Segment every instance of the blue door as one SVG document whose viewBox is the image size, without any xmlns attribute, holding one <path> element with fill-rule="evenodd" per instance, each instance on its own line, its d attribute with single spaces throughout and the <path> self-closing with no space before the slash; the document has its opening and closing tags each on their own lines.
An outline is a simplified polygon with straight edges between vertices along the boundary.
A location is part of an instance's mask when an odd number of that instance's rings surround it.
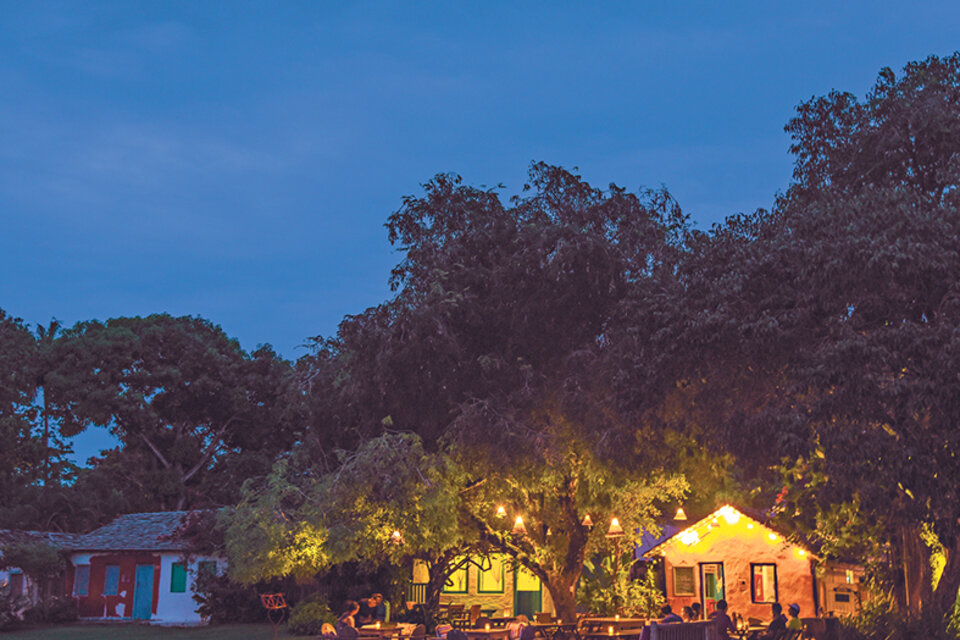
<svg viewBox="0 0 960 640">
<path fill-rule="evenodd" d="M 136 572 L 132 616 L 133 618 L 143 620 L 149 620 L 151 616 L 153 594 L 154 576 L 154 566 L 152 565 L 136 565 Z"/>
</svg>

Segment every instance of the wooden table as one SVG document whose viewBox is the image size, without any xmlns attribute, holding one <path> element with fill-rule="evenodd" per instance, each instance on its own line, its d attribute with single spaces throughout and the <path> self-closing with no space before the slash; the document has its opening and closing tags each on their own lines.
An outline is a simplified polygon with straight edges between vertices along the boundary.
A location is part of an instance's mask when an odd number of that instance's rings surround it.
<svg viewBox="0 0 960 640">
<path fill-rule="evenodd" d="M 358 637 L 368 639 L 376 638 L 381 639 L 396 637 L 409 637 L 417 625 L 406 623 L 383 623 L 378 627 L 375 623 L 364 625 L 357 629 Z"/>
<path fill-rule="evenodd" d="M 468 640 L 509 640 L 509 630 L 505 628 L 496 628 L 492 627 L 489 629 L 465 629 L 461 631 L 467 636 Z"/>
<path fill-rule="evenodd" d="M 606 631 L 594 630 L 583 630 L 579 632 L 580 637 L 584 639 L 588 638 L 594 640 L 601 640 L 604 638 L 620 638 L 639 637 L 643 632 L 643 627 L 636 627 L 638 628 L 614 629 L 611 633 L 608 627 Z"/>
<path fill-rule="evenodd" d="M 556 622 L 550 622 L 546 623 L 540 622 L 534 622 L 529 625 L 534 628 L 539 635 L 547 640 L 552 640 L 559 632 L 575 634 L 577 629 L 577 622 L 571 622 L 566 623 Z"/>
</svg>

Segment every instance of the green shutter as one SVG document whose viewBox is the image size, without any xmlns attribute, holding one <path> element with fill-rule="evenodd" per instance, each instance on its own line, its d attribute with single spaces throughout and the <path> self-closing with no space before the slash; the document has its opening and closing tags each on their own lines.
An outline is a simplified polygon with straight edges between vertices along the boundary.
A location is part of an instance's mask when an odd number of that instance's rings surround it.
<svg viewBox="0 0 960 640">
<path fill-rule="evenodd" d="M 171 580 L 170 593 L 184 593 L 186 590 L 186 568 L 184 563 L 173 563 L 171 567 Z"/>
</svg>

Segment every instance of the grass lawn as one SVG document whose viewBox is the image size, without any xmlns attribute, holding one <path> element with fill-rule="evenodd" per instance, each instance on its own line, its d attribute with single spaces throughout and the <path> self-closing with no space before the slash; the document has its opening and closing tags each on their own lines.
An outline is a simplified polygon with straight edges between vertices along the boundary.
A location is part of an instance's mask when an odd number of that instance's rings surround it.
<svg viewBox="0 0 960 640">
<path fill-rule="evenodd" d="M 273 638 L 273 628 L 266 624 L 225 625 L 188 628 L 177 628 L 130 624 L 116 624 L 106 625 L 84 624 L 78 625 L 46 626 L 0 633 L 0 640 L 200 640 L 269 640 Z M 279 638 L 292 638 L 297 637 L 288 634 L 281 628 Z"/>
</svg>

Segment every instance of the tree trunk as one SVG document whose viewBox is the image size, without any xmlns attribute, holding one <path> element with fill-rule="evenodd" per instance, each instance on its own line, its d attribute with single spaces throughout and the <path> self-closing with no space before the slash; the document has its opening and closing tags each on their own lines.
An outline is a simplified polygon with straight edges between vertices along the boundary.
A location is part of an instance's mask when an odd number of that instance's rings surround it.
<svg viewBox="0 0 960 640">
<path fill-rule="evenodd" d="M 921 538 L 919 526 L 901 526 L 901 553 L 904 583 L 903 587 L 902 612 L 911 617 L 915 617 L 919 615 L 925 604 L 931 603 L 932 595 L 931 572 L 929 557 L 929 550 Z"/>
<path fill-rule="evenodd" d="M 551 574 L 544 583 L 550 593 L 558 618 L 572 622 L 576 622 L 576 586 L 579 579 L 579 571 L 575 577 L 568 573 L 560 574 Z"/>
<path fill-rule="evenodd" d="M 933 596 L 932 604 L 938 612 L 945 614 L 950 612 L 955 605 L 960 584 L 960 538 L 958 538 L 951 547 L 945 547 L 946 563 L 941 577 Z"/>
</svg>

